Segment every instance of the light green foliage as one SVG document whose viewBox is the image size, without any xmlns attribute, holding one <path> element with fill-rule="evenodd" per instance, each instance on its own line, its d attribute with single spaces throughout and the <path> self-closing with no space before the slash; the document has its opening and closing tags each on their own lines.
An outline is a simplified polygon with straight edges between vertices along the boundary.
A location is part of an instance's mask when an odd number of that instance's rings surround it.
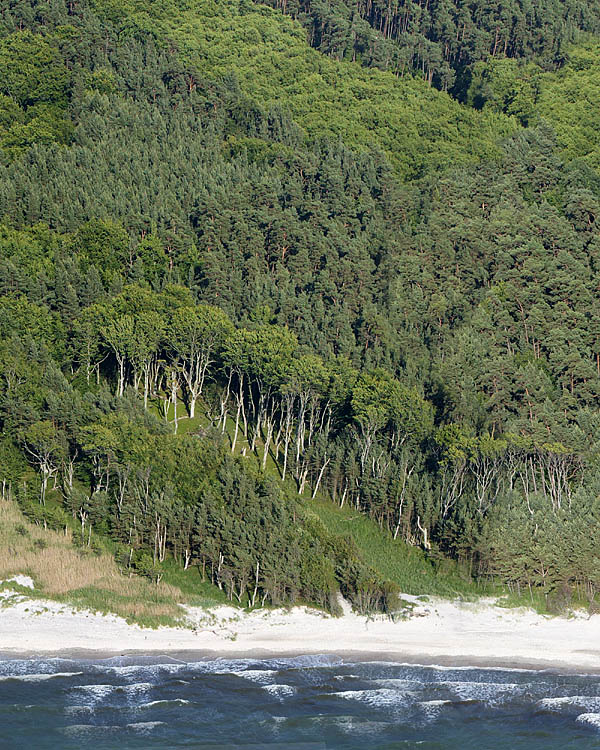
<svg viewBox="0 0 600 750">
<path fill-rule="evenodd" d="M 91 220 L 78 228 L 72 237 L 69 249 L 80 257 L 84 268 L 95 267 L 107 281 L 110 280 L 110 273 L 123 266 L 130 260 L 129 245 L 129 237 L 123 227 L 111 220 Z"/>
<path fill-rule="evenodd" d="M 472 78 L 468 94 L 468 102 L 477 108 L 483 108 L 515 116 L 525 127 L 535 115 L 543 77 L 543 70 L 535 63 L 523 63 L 515 59 L 496 59 L 489 62 L 479 62 L 473 67 Z"/>
<path fill-rule="evenodd" d="M 46 306 L 32 303 L 25 297 L 18 295 L 6 295 L 0 301 L 0 337 L 7 340 L 13 335 L 29 335 L 50 347 L 58 355 L 64 343 L 64 330 L 55 313 L 51 312 Z"/>
<path fill-rule="evenodd" d="M 339 509 L 329 502 L 315 500 L 310 503 L 310 507 L 319 517 L 331 533 L 351 538 L 368 564 L 386 578 L 397 584 L 401 592 L 408 594 L 420 594 L 425 591 L 430 594 L 448 597 L 481 595 L 487 593 L 485 586 L 479 586 L 472 581 L 467 571 L 448 561 L 440 561 L 437 565 L 426 558 L 421 549 L 406 544 L 403 540 L 393 540 L 391 536 L 382 532 L 377 523 L 351 508 Z"/>
<path fill-rule="evenodd" d="M 196 401 L 201 394 L 208 369 L 216 356 L 225 345 L 227 340 L 233 333 L 233 326 L 227 315 L 216 306 L 205 305 L 201 306 L 187 306 L 178 308 L 171 316 L 166 330 L 167 345 L 176 353 L 176 365 L 183 375 L 188 390 L 190 418 L 194 418 Z M 160 338 L 160 331 L 157 340 L 157 345 Z"/>
<path fill-rule="evenodd" d="M 559 142 L 564 149 L 568 158 L 579 158 L 595 170 L 600 171 L 600 127 L 598 123 L 597 113 L 600 106 L 600 46 L 594 41 L 584 46 L 571 49 L 568 62 L 564 69 L 553 74 L 545 75 L 539 96 L 538 109 L 539 115 L 552 125 L 555 131 Z"/>
<path fill-rule="evenodd" d="M 496 60 L 478 63 L 474 66 L 472 79 L 467 98 L 475 106 L 516 116 L 523 124 L 535 124 L 542 120 L 552 127 L 567 159 L 580 159 L 595 170 L 600 170 L 600 163 L 598 159 L 599 129 L 596 114 L 600 105 L 600 47 L 595 39 L 591 39 L 584 44 L 569 47 L 566 64 L 559 71 L 548 72 L 535 62 L 524 63 L 514 60 Z"/>
<path fill-rule="evenodd" d="M 408 389 L 384 371 L 361 374 L 353 390 L 351 405 L 355 418 L 363 431 L 373 433 L 389 425 L 392 430 L 397 433 L 396 441 L 401 444 L 407 441 L 417 444 L 426 437 L 433 427 L 433 416 L 431 408 L 418 394 L 415 389 Z"/>
<path fill-rule="evenodd" d="M 139 14 L 124 5 L 120 11 L 121 18 L 139 29 L 148 29 L 151 13 L 159 16 L 152 24 L 153 33 L 177 45 L 182 63 L 188 70 L 187 86 L 195 88 L 203 77 L 217 78 L 235 75 L 243 91 L 262 106 L 286 108 L 311 139 L 322 136 L 343 140 L 348 146 L 363 150 L 376 148 L 387 154 L 401 176 L 409 179 L 421 176 L 433 167 L 497 156 L 496 135 L 508 135 L 516 126 L 511 120 L 491 114 L 480 116 L 418 80 L 400 79 L 390 73 L 361 69 L 347 63 L 333 61 L 308 48 L 301 25 L 263 6 L 242 7 L 232 0 L 228 2 L 194 2 L 183 8 L 154 3 Z M 99 1 L 96 6 L 103 12 L 104 3 Z"/>
<path fill-rule="evenodd" d="M 0 67 L 3 72 L 2 82 L 0 86 L 3 94 L 13 99 L 24 109 L 40 103 L 52 103 L 64 108 L 67 103 L 69 80 L 69 74 L 56 48 L 52 47 L 40 35 L 33 35 L 27 30 L 4 38 L 0 44 Z"/>
<path fill-rule="evenodd" d="M 8 36 L 0 41 L 0 147 L 13 154 L 18 154 L 34 143 L 50 144 L 54 142 L 68 143 L 72 137 L 73 125 L 64 115 L 70 95 L 71 75 L 55 45 L 51 45 L 39 35 L 35 35 L 26 30 Z"/>
</svg>

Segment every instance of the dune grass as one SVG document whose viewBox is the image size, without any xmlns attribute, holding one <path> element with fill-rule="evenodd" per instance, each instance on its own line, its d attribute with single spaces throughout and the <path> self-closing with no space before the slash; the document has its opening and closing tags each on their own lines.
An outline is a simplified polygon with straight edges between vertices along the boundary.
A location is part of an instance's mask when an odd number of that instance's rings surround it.
<svg viewBox="0 0 600 750">
<path fill-rule="evenodd" d="M 181 624 L 184 613 L 181 605 L 211 606 L 222 603 L 221 592 L 207 583 L 203 583 L 197 570 L 176 571 L 177 565 L 167 566 L 163 580 L 157 584 L 135 575 L 126 575 L 120 571 L 112 555 L 107 551 L 99 551 L 73 546 L 71 529 L 61 532 L 45 529 L 31 523 L 25 518 L 15 502 L 0 498 L 0 581 L 19 573 L 31 576 L 36 586 L 35 595 L 104 613 L 114 613 L 123 617 L 128 621 L 149 627 Z"/>
</svg>

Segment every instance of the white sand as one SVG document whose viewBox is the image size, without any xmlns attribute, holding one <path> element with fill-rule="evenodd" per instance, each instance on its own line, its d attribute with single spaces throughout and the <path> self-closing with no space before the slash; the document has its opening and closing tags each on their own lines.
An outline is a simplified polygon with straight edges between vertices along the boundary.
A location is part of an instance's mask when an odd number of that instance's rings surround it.
<svg viewBox="0 0 600 750">
<path fill-rule="evenodd" d="M 600 672 L 600 615 L 565 618 L 545 618 L 529 610 L 507 610 L 495 606 L 492 600 L 481 600 L 477 603 L 464 603 L 435 600 L 417 605 L 410 619 L 394 622 L 386 618 L 369 619 L 350 613 L 348 606 L 343 617 L 333 618 L 305 608 L 244 613 L 231 607 L 221 607 L 213 611 L 187 610 L 191 628 L 164 628 L 153 630 L 129 625 L 119 617 L 77 611 L 56 603 L 33 600 L 4 590 L 0 595 L 0 652 L 29 655 L 84 651 L 103 655 L 128 652 L 178 652 L 191 651 L 207 655 L 294 655 L 310 653 L 338 653 L 359 658 L 382 658 L 426 663 L 553 668 Z"/>
</svg>

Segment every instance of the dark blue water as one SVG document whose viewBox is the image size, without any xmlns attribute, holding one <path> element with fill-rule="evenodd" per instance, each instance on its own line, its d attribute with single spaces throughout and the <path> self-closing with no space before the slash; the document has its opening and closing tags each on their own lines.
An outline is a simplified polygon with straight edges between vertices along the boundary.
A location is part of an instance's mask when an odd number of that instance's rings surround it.
<svg viewBox="0 0 600 750">
<path fill-rule="evenodd" d="M 147 748 L 264 748 L 273 750 L 370 749 L 468 750 L 600 748 L 600 681 L 597 677 L 523 671 L 424 667 L 378 662 L 352 663 L 333 656 L 310 656 L 291 659 L 186 661 L 157 656 L 142 658 L 114 658 L 99 662 L 60 659 L 0 661 L 0 748 L 67 749 L 89 747 L 93 750 Z"/>
</svg>

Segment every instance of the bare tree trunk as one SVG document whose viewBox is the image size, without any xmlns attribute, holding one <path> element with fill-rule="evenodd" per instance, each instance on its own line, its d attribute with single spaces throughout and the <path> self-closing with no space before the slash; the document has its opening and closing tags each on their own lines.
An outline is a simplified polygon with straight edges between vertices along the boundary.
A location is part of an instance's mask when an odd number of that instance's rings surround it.
<svg viewBox="0 0 600 750">
<path fill-rule="evenodd" d="M 177 411 L 178 399 L 177 395 L 178 389 L 178 378 L 176 373 L 173 369 L 171 372 L 171 403 L 173 404 L 174 412 L 174 431 L 176 435 L 178 428 L 178 418 Z"/>
<path fill-rule="evenodd" d="M 232 372 L 230 371 L 227 385 L 225 390 L 221 392 L 220 401 L 220 417 L 219 422 L 221 425 L 221 430 L 223 434 L 226 430 L 227 414 L 227 406 L 229 402 L 231 381 L 232 379 Z"/>
<path fill-rule="evenodd" d="M 324 472 L 331 459 L 327 458 L 321 467 L 318 476 L 312 495 L 312 500 L 316 497 Z"/>
<path fill-rule="evenodd" d="M 118 385 L 118 396 L 122 397 L 124 393 L 125 375 L 125 357 L 117 355 L 117 359 L 119 368 Z"/>
<path fill-rule="evenodd" d="M 238 399 L 235 422 L 234 437 L 233 436 L 232 446 L 231 450 L 232 454 L 235 453 L 235 450 L 238 436 L 241 407 L 241 400 Z"/>
<path fill-rule="evenodd" d="M 347 496 L 348 490 L 348 483 L 347 476 L 345 479 L 344 490 L 343 490 L 340 502 L 340 509 L 342 509 L 344 505 Z"/>
<path fill-rule="evenodd" d="M 251 599 L 251 607 L 255 606 L 256 597 L 258 592 L 259 575 L 260 569 L 260 565 L 257 560 L 255 575 L 255 583 L 253 593 Z"/>
<path fill-rule="evenodd" d="M 431 544 L 429 540 L 427 528 L 422 526 L 420 516 L 417 516 L 417 525 L 423 536 L 423 547 L 427 550 L 431 550 Z"/>
<path fill-rule="evenodd" d="M 264 446 L 263 450 L 262 469 L 265 470 L 269 451 L 269 449 L 272 438 L 274 426 L 272 418 L 267 418 L 266 422 L 266 426 L 267 432 L 265 438 Z"/>
<path fill-rule="evenodd" d="M 398 535 L 400 528 L 402 520 L 402 514 L 405 497 L 406 489 L 407 484 L 410 477 L 414 470 L 414 465 L 407 473 L 407 465 L 405 464 L 403 475 L 403 484 L 400 495 L 400 505 L 399 505 L 397 521 L 393 535 L 393 538 L 396 539 Z"/>
<path fill-rule="evenodd" d="M 298 494 L 302 495 L 304 491 L 307 479 L 309 469 L 305 466 L 300 472 L 298 478 L 299 483 L 299 487 Z"/>
</svg>

